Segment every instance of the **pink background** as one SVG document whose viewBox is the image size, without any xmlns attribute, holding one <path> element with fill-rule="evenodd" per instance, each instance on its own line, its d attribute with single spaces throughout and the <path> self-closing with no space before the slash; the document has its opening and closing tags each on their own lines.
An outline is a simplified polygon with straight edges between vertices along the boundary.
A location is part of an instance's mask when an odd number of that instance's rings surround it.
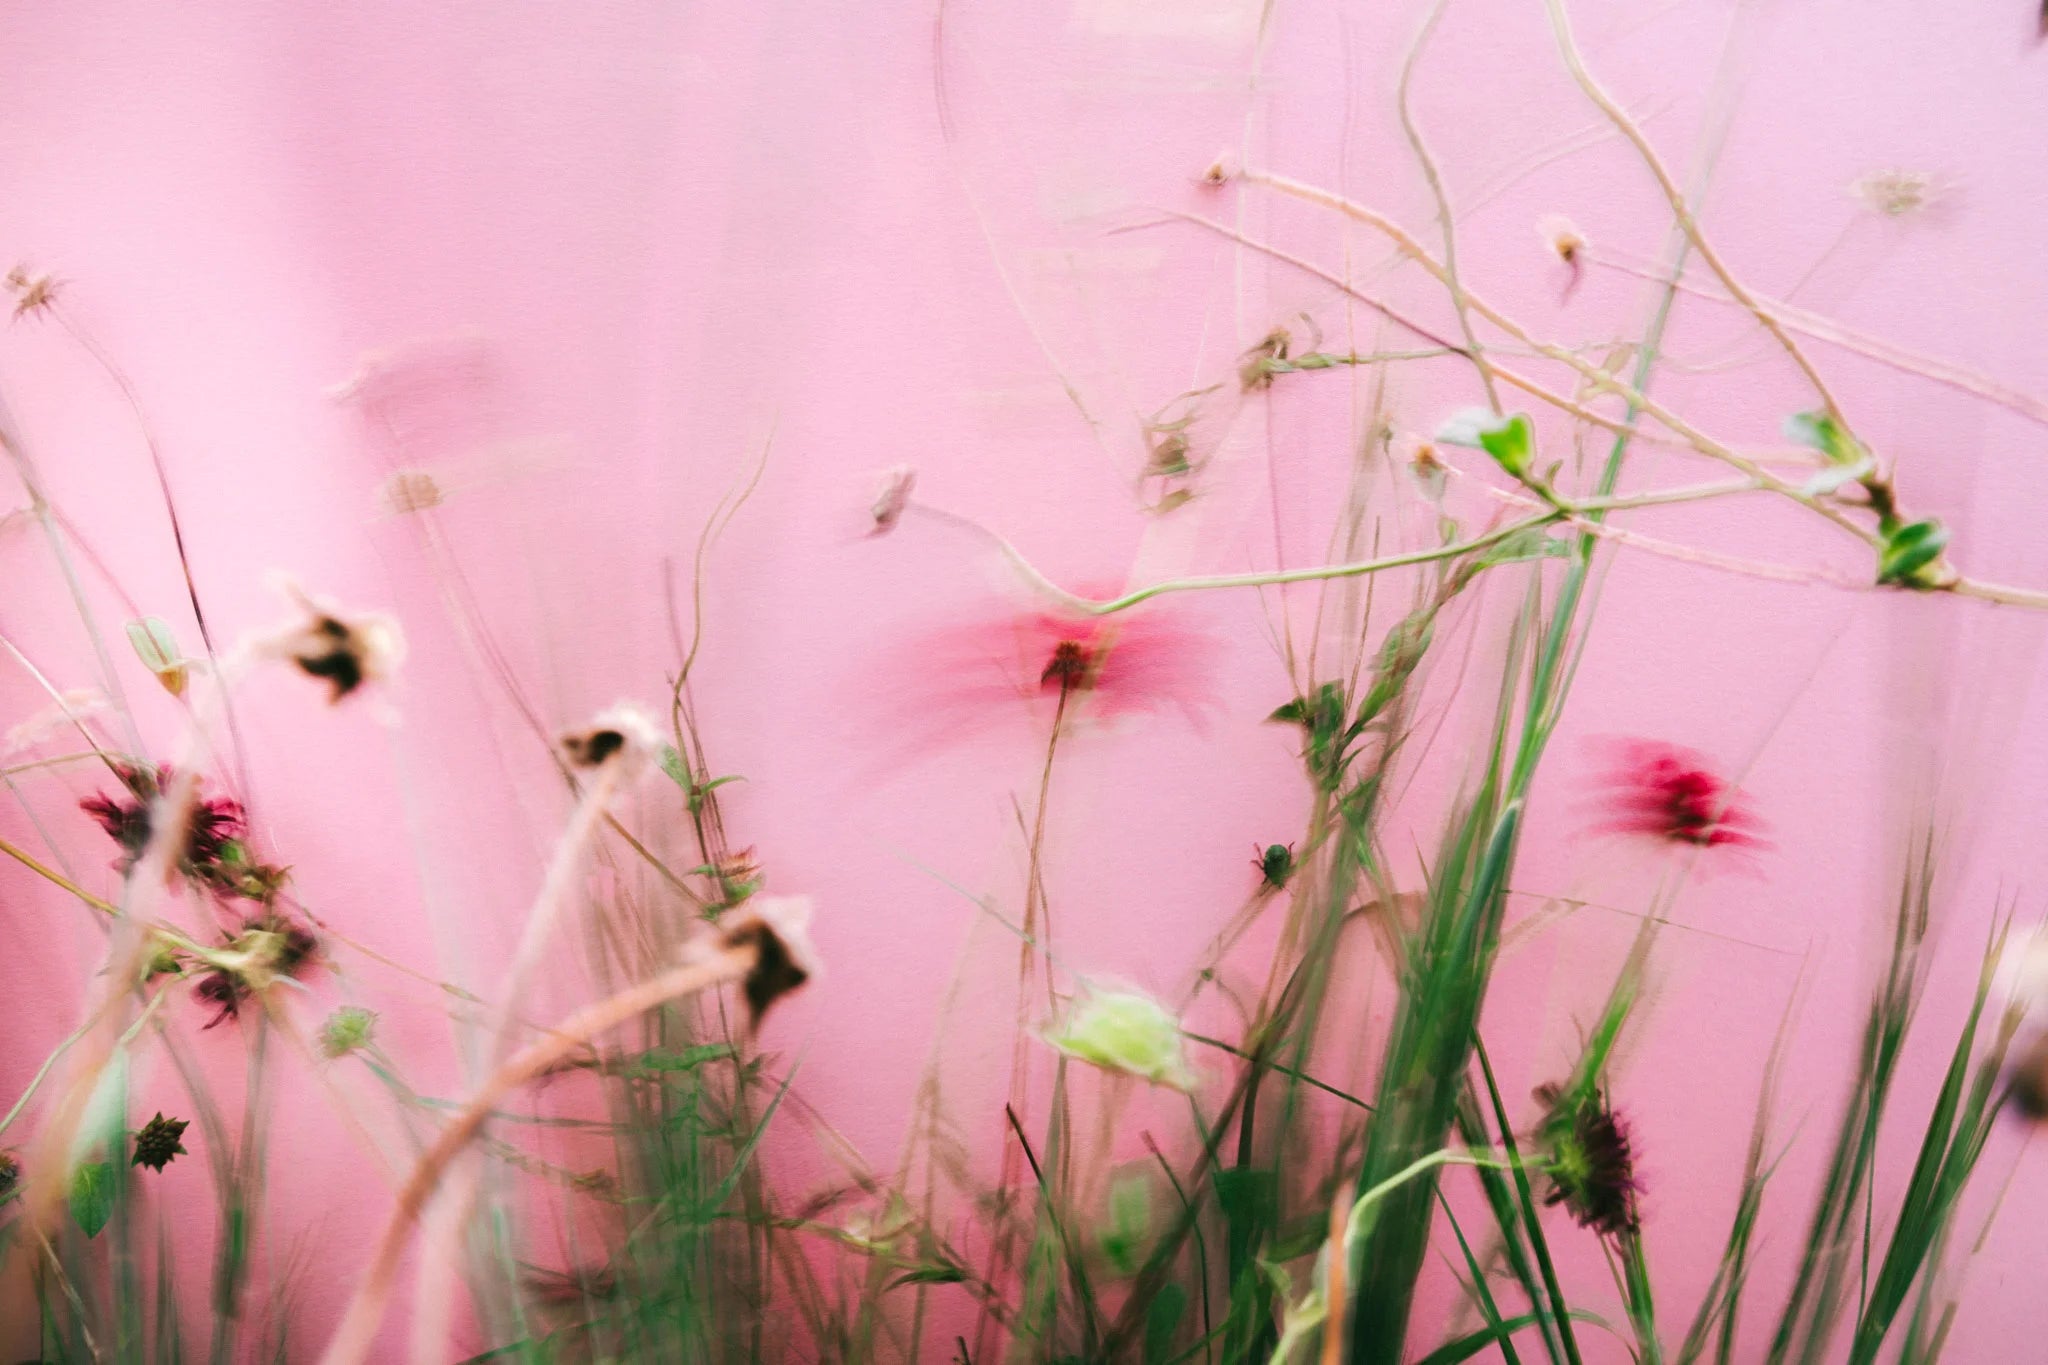
<svg viewBox="0 0 2048 1365">
<path fill-rule="evenodd" d="M 771 1021 L 764 1044 L 802 1059 L 801 1093 L 874 1164 L 892 1166 L 949 978 L 998 980 L 1015 949 L 927 868 L 1015 910 L 1021 874 L 1009 798 L 1033 781 L 1041 740 L 1027 719 L 936 748 L 896 729 L 938 679 L 902 643 L 984 604 L 999 574 L 974 538 L 916 519 L 879 543 L 858 538 L 872 469 L 912 461 L 930 500 L 998 528 L 1058 580 L 1079 586 L 1319 559 L 1367 382 L 1355 372 L 1298 377 L 1243 403 L 1231 382 L 1240 351 L 1306 311 L 1336 348 L 1408 345 L 1321 283 L 1155 211 L 1225 218 L 1449 326 L 1436 290 L 1323 212 L 1195 179 L 1219 154 L 1348 192 L 1435 240 L 1431 204 L 1394 116 L 1394 86 L 1420 7 L 1205 0 L 928 4 L 19 5 L 0 10 L 0 253 L 66 280 L 65 304 L 132 376 L 166 457 L 201 598 L 223 640 L 277 619 L 264 569 L 404 620 L 414 654 L 388 705 L 322 710 L 282 674 L 253 681 L 241 707 L 253 812 L 310 904 L 359 942 L 481 991 L 497 979 L 563 810 L 542 749 L 466 644 L 450 603 L 472 597 L 545 724 L 569 725 L 622 696 L 658 703 L 673 663 L 663 563 L 685 584 L 701 525 L 768 443 L 766 476 L 711 559 L 699 701 L 737 844 L 756 846 L 776 892 L 813 894 L 828 975 Z M 1650 1247 L 1669 1318 L 1688 1319 L 1725 1233 L 1762 1056 L 1801 967 L 1808 980 L 1779 1132 L 1804 1126 L 1770 1206 L 1753 1328 L 1774 1308 L 1848 1064 L 1909 813 L 1932 808 L 1945 828 L 1943 952 L 1877 1195 L 1887 1205 L 1995 911 L 2039 918 L 2048 730 L 2034 687 L 2043 618 L 1978 605 L 1764 582 L 1623 551 L 1530 824 L 1517 890 L 1641 908 L 1660 869 L 1587 846 L 1573 810 L 1599 735 L 1652 735 L 1704 749 L 1741 772 L 1778 842 L 1755 870 L 1690 885 L 1621 1088 L 1645 1153 Z M 2048 208 L 2048 90 L 2029 3 L 1587 2 L 1572 7 L 1587 58 L 1681 168 L 1726 100 L 1734 110 L 1704 221 L 1744 279 L 1865 330 L 2026 387 L 2048 379 L 2040 225 Z M 1051 841 L 1063 965 L 1169 993 L 1250 886 L 1250 845 L 1296 838 L 1304 797 L 1288 735 L 1255 722 L 1291 691 L 1271 638 L 1284 611 L 1305 630 L 1315 591 L 1189 599 L 1190 620 L 1232 646 L 1203 729 L 1170 718 L 1088 733 L 1066 756 Z M 1669 220 L 1649 178 L 1567 80 L 1535 3 L 1453 3 L 1417 69 L 1414 104 L 1459 210 L 1461 261 L 1474 287 L 1567 344 L 1640 333 L 1645 287 L 1597 266 L 1567 302 L 1533 224 L 1562 212 L 1602 251 L 1653 260 Z M 1816 345 L 1858 427 L 1896 466 L 1909 503 L 1947 519 L 1970 573 L 2048 585 L 2041 428 L 1949 389 Z M 140 605 L 195 641 L 147 453 L 114 388 L 53 324 L 22 320 L 0 335 L 0 384 L 58 502 Z M 386 1209 L 385 1185 L 296 1064 L 276 1112 L 270 1254 L 319 1248 L 292 1312 L 319 1339 Z M 102 941 L 81 910 L 10 864 L 0 875 L 10 951 L 0 956 L 0 1097 L 12 1097 L 75 1018 Z M 1522 1092 L 1567 1063 L 1631 922 L 1588 909 L 1510 955 L 1488 1027 Z M 2000 1222 L 1969 1272 L 1952 1360 L 2038 1357 L 2048 1178 L 2012 1126 L 1990 1148 L 1972 1221 L 2016 1168 Z M 1725 440 L 1764 448 L 1811 395 L 1731 308 L 1687 301 L 1670 340 L 1681 360 L 1744 360 L 1719 373 L 1661 372 L 1657 391 Z M 463 1076 L 432 990 L 346 952 L 300 1008 L 309 1027 L 342 998 L 372 1005 L 416 1085 L 451 1095 Z M 0 525 L 0 626 L 62 687 L 94 681 L 91 656 L 33 525 Z M 1868 573 L 1858 549 L 1791 509 L 1758 502 L 1637 515 L 1632 528 L 1757 559 Z M 1222 383 L 1197 430 L 1204 495 L 1169 519 L 1136 508 L 1143 420 L 1183 392 Z M 954 1115 L 992 1149 L 1009 1050 L 1008 1001 L 965 1007 L 945 1033 Z M 370 350 L 465 333 L 409 397 L 395 442 L 327 395 Z M 1434 361 L 1396 372 L 1396 424 L 1420 432 L 1478 398 L 1468 368 Z M 101 836 L 69 811 L 78 777 L 21 784 L 78 875 L 105 890 Z M 1926 214 L 1882 219 L 1846 186 L 1885 167 L 1929 170 L 1945 192 Z M 176 717 L 117 639 L 127 609 L 85 569 L 152 745 L 168 750 Z M 452 491 L 432 525 L 384 511 L 376 489 L 399 464 L 432 470 Z M 1408 806 L 1424 832 L 1465 758 L 1453 725 Z M 212 1211 L 198 1161 L 174 1165 L 150 1195 L 204 1225 Z M 779 1180 L 803 1188 L 816 1144 L 792 1127 L 772 1154 Z M 1635 471 L 1646 486 L 1714 476 L 1700 461 L 1655 455 Z M 377 1124 L 389 1115 L 366 1076 L 335 1067 L 332 1083 Z M 590 993 L 565 971 L 521 1004 L 546 1015 Z M 8 724 L 44 705 L 20 670 L 0 669 Z M 198 1047 L 231 1088 L 240 1048 L 226 1028 Z M 6 805 L 0 836 L 43 848 L 20 803 Z M 139 1102 L 175 1104 L 175 1077 L 157 1065 Z M 1596 1308 L 1613 1299 L 1592 1260 L 1576 1272 Z M 675 819 L 650 791 L 642 823 Z"/>
</svg>

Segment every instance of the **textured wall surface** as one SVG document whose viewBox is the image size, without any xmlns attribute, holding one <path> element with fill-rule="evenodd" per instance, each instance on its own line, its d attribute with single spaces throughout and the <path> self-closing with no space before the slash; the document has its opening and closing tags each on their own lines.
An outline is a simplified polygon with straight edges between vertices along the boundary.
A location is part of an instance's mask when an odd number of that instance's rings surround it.
<svg viewBox="0 0 2048 1365">
<path fill-rule="evenodd" d="M 1371 381 L 1359 370 L 1240 395 L 1237 357 L 1277 325 L 1347 351 L 1417 344 L 1333 285 L 1183 215 L 1277 246 L 1445 329 L 1457 326 L 1438 292 L 1369 228 L 1247 186 L 1198 183 L 1217 157 L 1340 190 L 1441 242 L 1395 97 L 1424 9 L 1292 0 L 422 6 L 17 4 L 0 12 L 0 259 L 56 273 L 70 318 L 126 372 L 160 449 L 207 622 L 224 641 L 277 619 L 266 569 L 403 620 L 413 649 L 401 681 L 373 706 L 321 710 L 287 677 L 252 678 L 236 708 L 250 807 L 310 906 L 345 935 L 425 974 L 487 992 L 498 978 L 566 807 L 535 731 L 497 684 L 508 669 L 549 732 L 624 696 L 662 702 L 703 525 L 767 452 L 759 486 L 708 558 L 697 699 L 738 844 L 754 846 L 775 891 L 814 895 L 827 974 L 767 1025 L 814 1110 L 878 1165 L 890 1165 L 935 1039 L 964 1131 L 994 1147 L 1008 1072 L 1015 946 L 970 897 L 1016 905 L 1022 866 L 1013 797 L 1037 781 L 1046 718 L 988 696 L 942 643 L 1004 621 L 1003 567 L 979 536 L 929 516 L 863 540 L 873 469 L 910 461 L 930 502 L 997 530 L 1054 579 L 1078 589 L 1322 560 Z M 1942 956 L 1906 1087 L 1928 1094 L 1994 916 L 2040 917 L 2048 700 L 2036 692 L 2043 615 L 1744 574 L 1621 547 L 1514 878 L 1518 893 L 1591 903 L 1515 941 L 1487 1022 L 1522 1092 L 1564 1063 L 1630 933 L 1668 866 L 1589 841 L 1577 806 L 1606 736 L 1652 736 L 1699 748 L 1742 775 L 1774 847 L 1682 890 L 1651 1020 L 1625 1059 L 1658 1277 L 1688 1303 L 1713 1272 L 1765 1053 L 1797 982 L 1804 994 L 1783 1088 L 1787 1191 L 1814 1180 L 1914 814 L 1941 824 Z M 2048 68 L 2025 3 L 1583 0 L 1571 8 L 1587 59 L 1690 185 L 1721 254 L 1754 289 L 2010 385 L 2048 388 L 2041 225 L 2048 202 Z M 1294 837 L 1306 801 L 1288 734 L 1257 722 L 1290 692 L 1278 641 L 1313 628 L 1313 588 L 1178 598 L 1171 628 L 1211 648 L 1188 710 L 1089 724 L 1069 752 L 1047 840 L 1062 967 L 1171 994 L 1250 887 L 1250 846 Z M 1466 279 L 1544 338 L 1574 345 L 1640 334 L 1671 217 L 1651 178 L 1570 80 L 1534 0 L 1453 0 L 1414 63 L 1410 104 L 1454 206 Z M 163 500 L 133 413 L 91 355 L 47 318 L 0 332 L 0 388 L 55 500 L 98 557 L 77 571 L 106 620 L 156 613 L 194 637 Z M 1815 342 L 1831 384 L 1917 503 L 1950 522 L 1967 572 L 2048 584 L 2043 424 L 1971 392 Z M 367 1081 L 281 1080 L 270 1169 L 273 1255 L 312 1254 L 294 1316 L 321 1337 L 386 1209 L 387 1188 L 331 1102 L 383 1121 Z M 0 869 L 0 1101 L 73 1026 L 103 939 L 76 904 L 12 866 Z M 1735 446 L 1782 447 L 1781 419 L 1814 403 L 1799 375 L 1697 269 L 1657 392 Z M 1952 1359 L 2032 1359 L 2048 1314 L 2037 1288 L 2048 1174 L 2010 1126 L 1987 1155 L 1986 1191 L 2016 1173 L 1964 1291 Z M 1751 500 L 1640 513 L 1629 527 L 1672 542 L 1868 581 L 1862 551 L 1794 507 Z M 31 518 L 0 521 L 0 630 L 61 688 L 98 681 L 69 597 Z M 303 1003 L 308 1025 L 338 998 L 371 1003 L 422 1087 L 455 1094 L 464 1078 L 434 986 L 346 953 Z M 1211 385 L 1193 434 L 1204 464 L 1197 498 L 1167 516 L 1143 510 L 1144 423 Z M 24 808 L 57 812 L 48 836 L 80 879 L 107 890 L 99 833 L 70 813 L 85 778 L 23 775 L 0 834 L 44 848 Z M 1452 357 L 1389 367 L 1386 412 L 1408 434 L 1478 400 L 1471 370 Z M 1408 804 L 1427 831 L 1474 738 L 1450 705 Z M 332 395 L 372 351 L 414 345 L 367 418 Z M 173 748 L 179 716 L 123 651 L 118 667 L 152 749 Z M 1930 203 L 1887 214 L 1850 187 L 1888 169 L 1931 176 Z M 429 514 L 394 512 L 379 493 L 398 468 L 429 471 L 447 495 Z M 1568 216 L 1595 252 L 1574 289 L 1535 225 Z M 23 669 L 0 662 L 0 717 L 12 725 L 47 702 Z M 1715 477 L 1697 458 L 1653 449 L 1636 471 L 1645 485 Z M 564 968 L 521 1004 L 546 1016 L 588 997 L 592 983 Z M 1783 1279 L 1799 1232 L 1789 1194 L 1756 1274 Z M 232 1088 L 240 1046 L 225 1029 L 198 1035 L 200 1061 Z M 779 1175 L 801 1188 L 816 1145 L 793 1131 L 770 1145 Z M 207 1223 L 204 1193 L 167 1177 L 152 1196 Z M 1888 1143 L 1877 1199 L 1896 1199 L 1912 1150 Z M 143 1110 L 179 1092 L 161 1065 L 140 1079 Z"/>
</svg>

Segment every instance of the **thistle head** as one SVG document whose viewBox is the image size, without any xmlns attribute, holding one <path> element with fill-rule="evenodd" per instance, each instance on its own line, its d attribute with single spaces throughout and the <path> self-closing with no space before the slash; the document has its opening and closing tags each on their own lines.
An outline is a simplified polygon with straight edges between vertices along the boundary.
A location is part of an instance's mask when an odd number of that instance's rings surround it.
<svg viewBox="0 0 2048 1365">
<path fill-rule="evenodd" d="M 167 1119 L 160 1111 L 135 1134 L 132 1163 L 139 1166 L 145 1166 L 159 1172 L 177 1156 L 187 1154 L 182 1144 L 182 1135 L 189 1125 L 189 1120 Z"/>
</svg>

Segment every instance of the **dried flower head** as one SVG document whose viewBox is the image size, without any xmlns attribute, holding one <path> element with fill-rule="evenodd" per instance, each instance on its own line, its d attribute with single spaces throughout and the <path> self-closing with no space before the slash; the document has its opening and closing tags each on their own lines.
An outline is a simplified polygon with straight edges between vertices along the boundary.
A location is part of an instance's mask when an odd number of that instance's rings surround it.
<svg viewBox="0 0 2048 1365">
<path fill-rule="evenodd" d="M 661 732 L 647 713 L 633 702 L 620 702 L 602 711 L 584 728 L 563 734 L 559 741 L 562 751 L 573 765 L 586 769 L 597 769 L 609 761 L 618 761 L 628 772 L 636 770 L 658 754 L 663 744 Z"/>
<path fill-rule="evenodd" d="M 368 1009 L 357 1006 L 343 1006 L 338 1008 L 322 1022 L 317 1043 L 321 1054 L 330 1060 L 341 1058 L 372 1044 L 377 1015 Z"/>
<path fill-rule="evenodd" d="M 388 511 L 396 515 L 411 514 L 437 507 L 445 500 L 445 493 L 432 474 L 420 470 L 409 469 L 398 471 L 385 480 L 379 491 L 380 500 Z"/>
<path fill-rule="evenodd" d="M 2014 1104 L 2025 1118 L 2037 1121 L 2048 1118 L 2048 1034 L 2036 1038 L 2011 1065 L 2010 1076 L 2011 1093 Z"/>
<path fill-rule="evenodd" d="M 278 915 L 246 922 L 241 932 L 229 938 L 223 948 L 204 952 L 201 956 L 210 968 L 193 987 L 195 996 L 217 1007 L 217 1014 L 205 1027 L 209 1029 L 230 1018 L 239 1017 L 240 1006 L 281 978 L 293 978 L 312 964 L 319 951 L 318 939 L 306 928 Z"/>
<path fill-rule="evenodd" d="M 808 933 L 813 906 L 809 897 L 758 897 L 720 921 L 721 943 L 727 949 L 752 949 L 756 957 L 744 981 L 743 990 L 755 1028 L 775 1001 L 819 975 L 819 960 Z"/>
<path fill-rule="evenodd" d="M 1926 171 L 1897 168 L 1882 168 L 1858 177 L 1849 186 L 1850 193 L 1872 211 L 1886 217 L 1899 218 L 1923 212 L 1941 196 L 1941 189 L 1934 174 Z"/>
<path fill-rule="evenodd" d="M 227 796 L 196 797 L 184 813 L 185 837 L 173 870 L 222 894 L 267 901 L 284 882 L 286 871 L 252 861 L 244 843 L 246 824 L 241 803 Z M 124 798 L 97 793 L 80 801 L 80 808 L 93 817 L 122 850 L 112 866 L 124 875 L 131 871 L 150 842 L 162 795 L 172 782 L 172 771 L 167 765 L 155 769 L 123 760 L 115 763 L 115 773 L 127 791 Z"/>
<path fill-rule="evenodd" d="M 16 264 L 5 277 L 5 286 L 17 299 L 13 317 L 19 319 L 25 315 L 42 312 L 54 303 L 60 284 L 51 274 L 31 275 L 25 264 Z"/>
<path fill-rule="evenodd" d="M 1744 793 L 1717 772 L 1709 759 L 1696 751 L 1660 741 L 1636 740 L 1622 742 L 1600 784 L 1600 815 L 1594 833 L 1634 835 L 1701 848 L 1768 848 L 1763 824 L 1751 808 Z"/>
<path fill-rule="evenodd" d="M 189 1120 L 168 1119 L 160 1111 L 135 1134 L 132 1164 L 148 1167 L 159 1172 L 177 1156 L 187 1154 L 182 1144 L 182 1135 L 189 1125 Z"/>
<path fill-rule="evenodd" d="M 298 619 L 254 643 L 256 656 L 287 659 L 308 675 L 330 684 L 330 704 L 337 703 L 367 683 L 383 681 L 393 675 L 405 656 L 404 638 L 394 618 L 380 613 L 345 614 L 331 602 L 310 596 L 289 579 L 279 579 L 279 588 L 301 611 Z"/>
<path fill-rule="evenodd" d="M 12 1152 L 0 1151 L 0 1206 L 13 1198 L 19 1187 L 21 1172 L 20 1163 Z"/>
<path fill-rule="evenodd" d="M 1186 1060 L 1179 1020 L 1154 999 L 1132 990 L 1089 990 L 1069 1005 L 1060 1020 L 1043 1034 L 1044 1041 L 1059 1051 L 1100 1068 L 1184 1091 L 1192 1088 L 1196 1079 Z"/>
<path fill-rule="evenodd" d="M 1240 388 L 1248 392 L 1270 388 L 1276 374 L 1286 372 L 1294 367 L 1287 364 L 1292 338 L 1284 328 L 1274 328 L 1268 335 L 1242 355 L 1239 366 Z"/>
<path fill-rule="evenodd" d="M 1635 1232 L 1639 1226 L 1638 1191 L 1629 1132 L 1596 1086 L 1571 1094 L 1549 1083 L 1534 1092 L 1548 1110 L 1538 1132 L 1538 1143 L 1546 1161 L 1550 1187 L 1545 1203 L 1564 1204 L 1576 1222 L 1605 1236 L 1618 1237 Z"/>
<path fill-rule="evenodd" d="M 908 464 L 899 464 L 881 472 L 877 493 L 869 509 L 872 525 L 870 535 L 880 535 L 893 530 L 909 507 L 916 481 L 916 470 Z"/>
<path fill-rule="evenodd" d="M 1547 215 L 1538 220 L 1537 231 L 1547 250 L 1564 264 L 1569 274 L 1564 292 L 1568 296 L 1575 290 L 1583 275 L 1588 242 L 1571 221 L 1559 215 Z"/>
</svg>

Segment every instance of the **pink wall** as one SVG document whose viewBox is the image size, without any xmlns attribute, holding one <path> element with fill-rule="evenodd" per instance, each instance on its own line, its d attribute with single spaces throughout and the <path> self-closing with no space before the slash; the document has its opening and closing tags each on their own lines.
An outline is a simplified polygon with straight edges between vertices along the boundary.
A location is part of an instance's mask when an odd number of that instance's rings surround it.
<svg viewBox="0 0 2048 1365">
<path fill-rule="evenodd" d="M 0 12 L 0 266 L 19 256 L 68 280 L 67 303 L 131 374 L 164 449 L 203 601 L 224 637 L 273 620 L 263 569 L 402 617 L 414 649 L 385 727 L 368 707 L 317 713 L 288 678 L 253 683 L 242 711 L 255 812 L 315 907 L 362 942 L 480 990 L 496 979 L 562 813 L 543 755 L 465 648 L 418 521 L 383 513 L 375 489 L 397 462 L 434 468 L 457 491 L 437 520 L 504 653 L 551 726 L 628 695 L 656 702 L 673 661 L 661 579 L 772 433 L 766 477 L 713 558 L 700 703 L 740 844 L 756 845 L 777 891 L 814 894 L 829 976 L 770 1022 L 767 1045 L 803 1055 L 803 1093 L 878 1165 L 891 1162 L 957 955 L 975 980 L 1014 951 L 919 864 L 1015 904 L 1019 861 L 1007 802 L 1039 761 L 1028 723 L 933 748 L 897 727 L 945 688 L 902 643 L 967 610 L 998 576 L 974 539 L 916 520 L 886 542 L 857 538 L 871 469 L 911 460 L 931 501 L 996 526 L 1053 577 L 1077 585 L 1317 560 L 1365 381 L 1336 374 L 1209 410 L 1205 496 L 1171 519 L 1133 508 L 1142 419 L 1186 390 L 1227 383 L 1241 349 L 1307 310 L 1337 345 L 1401 344 L 1322 284 L 1184 224 L 1106 235 L 1157 207 L 1226 217 L 1447 324 L 1440 299 L 1366 231 L 1269 197 L 1194 183 L 1219 152 L 1354 194 L 1433 240 L 1430 202 L 1393 117 L 1393 85 L 1419 9 L 1225 0 L 1002 5 L 928 5 L 18 5 Z M 1640 906 L 1660 869 L 1601 857 L 1577 835 L 1572 803 L 1598 735 L 1655 734 L 1737 765 L 1778 837 L 1755 876 L 1721 875 L 1684 892 L 1655 1022 L 1628 1060 L 1658 1276 L 1683 1303 L 1705 1286 L 1734 1191 L 1759 1061 L 1801 966 L 1808 993 L 1785 1093 L 1806 1127 L 1785 1188 L 1809 1181 L 1847 1063 L 1904 817 L 1931 783 L 1949 830 L 1944 963 L 1909 1093 L 1923 1096 L 2000 896 L 2038 918 L 2048 784 L 2037 614 L 1750 579 L 1624 552 L 1530 827 L 1520 889 Z M 1705 221 L 1744 278 L 1854 326 L 2025 387 L 2048 379 L 2040 225 L 2048 202 L 2048 93 L 2028 5 L 1694 0 L 1655 8 L 1588 0 L 1572 7 L 1587 56 L 1681 166 L 1726 98 L 1734 106 Z M 1315 601 L 1304 589 L 1188 600 L 1194 626 L 1231 645 L 1206 725 L 1132 724 L 1075 744 L 1052 834 L 1064 961 L 1168 993 L 1247 888 L 1249 844 L 1292 837 L 1304 802 L 1286 735 L 1254 723 L 1289 691 L 1268 624 Z M 1417 71 L 1414 102 L 1456 202 L 1467 276 L 1546 337 L 1579 344 L 1640 330 L 1643 286 L 1596 267 L 1567 301 L 1533 224 L 1563 212 L 1604 252 L 1654 259 L 1669 221 L 1650 181 L 1564 77 L 1537 4 L 1453 3 Z M 2041 427 L 1968 396 L 1823 347 L 1831 380 L 1918 503 L 1950 520 L 1971 573 L 2048 584 Z M 142 607 L 191 631 L 147 457 L 112 388 L 53 326 L 23 321 L 0 335 L 0 381 L 54 494 Z M 1 867 L 4 1099 L 70 1027 L 101 939 L 26 873 Z M 278 1108 L 277 1236 L 311 1238 L 332 1267 L 355 1267 L 385 1203 L 371 1166 L 303 1076 Z M 2035 1286 L 2048 1179 L 2012 1130 L 1987 1157 L 1987 1187 L 2020 1168 L 1969 1286 L 1953 1359 L 2029 1359 L 2048 1317 Z M 1491 1027 L 1528 1085 L 1561 1066 L 1628 928 L 1589 910 L 1512 958 Z M 1671 349 L 1738 368 L 1662 376 L 1659 391 L 1729 441 L 1765 447 L 1809 394 L 1731 308 L 1687 302 Z M 433 369 L 405 444 L 379 440 L 326 395 L 369 350 L 472 327 L 492 372 Z M 32 526 L 0 525 L 0 627 L 64 686 L 90 681 L 90 658 Z M 1636 529 L 1753 558 L 1865 572 L 1852 545 L 1771 504 L 1641 514 Z M 304 1014 L 347 996 L 372 1004 L 421 1082 L 452 1093 L 460 1080 L 432 992 L 346 957 Z M 1007 1007 L 965 1008 L 946 1033 L 959 1113 L 986 1114 L 1006 1083 Z M 1443 362 L 1401 371 L 1396 413 L 1416 431 L 1475 399 L 1468 370 Z M 1927 213 L 1887 220 L 1845 192 L 1856 177 L 1887 166 L 1932 171 L 1944 194 Z M 196 1163 L 159 1183 L 157 1197 L 209 1217 Z M 126 680 L 159 746 L 175 720 L 133 668 Z M 7 723 L 42 704 L 19 671 L 0 669 Z M 1760 1274 L 1782 1273 L 1797 1233 L 1790 1197 Z M 1414 797 L 1422 823 L 1458 766 L 1448 750 Z M 347 1278 L 308 1285 L 303 1321 L 326 1322 Z M 90 829 L 58 839 L 84 876 L 104 859 Z M 235 1039 L 217 1030 L 200 1047 L 224 1079 L 240 1067 Z M 1655 456 L 1641 477 L 1703 478 L 1698 461 Z M 548 1013 L 589 991 L 560 978 L 529 1004 Z M 35 837 L 12 804 L 0 834 Z"/>
</svg>

